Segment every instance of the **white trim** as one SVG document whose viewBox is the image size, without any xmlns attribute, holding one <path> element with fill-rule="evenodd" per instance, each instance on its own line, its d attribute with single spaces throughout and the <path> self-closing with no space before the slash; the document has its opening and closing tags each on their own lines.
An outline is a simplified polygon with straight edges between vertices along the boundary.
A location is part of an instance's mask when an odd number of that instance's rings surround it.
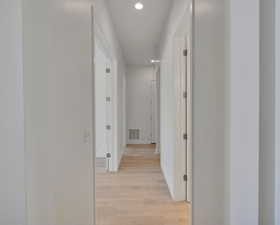
<svg viewBox="0 0 280 225">
<path fill-rule="evenodd" d="M 113 81 L 113 90 L 112 94 L 113 110 L 112 120 L 113 130 L 113 137 L 112 156 L 112 160 L 111 171 L 116 172 L 118 171 L 119 167 L 118 150 L 119 146 L 118 141 L 118 99 L 118 83 L 117 78 L 118 65 L 116 60 L 113 60 L 112 63 L 112 67 L 113 67 L 112 71 Z"/>
<path fill-rule="evenodd" d="M 275 0 L 275 225 L 280 225 L 280 2 L 279 0 Z"/>
<path fill-rule="evenodd" d="M 92 128 L 91 147 L 93 152 L 93 156 L 92 163 L 93 161 L 92 167 L 94 179 L 93 180 L 93 186 L 94 190 L 93 197 L 93 202 L 94 206 L 93 211 L 93 219 L 94 217 L 93 225 L 96 225 L 96 154 L 95 141 L 96 137 L 95 126 L 96 123 L 95 118 L 95 72 L 95 65 L 94 61 L 95 53 L 95 21 L 94 10 L 94 6 L 92 3 L 91 8 L 91 43 L 92 41 L 91 46 L 92 47 L 91 54 L 92 60 L 91 64 L 92 68 L 92 81 L 91 79 L 92 85 L 91 95 L 92 99 Z"/>
<path fill-rule="evenodd" d="M 192 87 L 193 89 L 192 80 L 192 52 L 191 35 L 188 34 L 186 38 L 186 47 L 188 51 L 188 57 L 187 80 L 187 88 L 186 86 L 187 92 L 187 96 L 188 106 L 189 108 L 187 112 L 187 126 L 188 140 L 187 144 L 186 169 L 188 177 L 187 190 L 187 201 L 191 203 L 192 203 L 192 175 L 193 177 L 192 171 L 192 167 L 193 161 L 192 157 L 193 153 L 192 140 L 193 118 L 192 111 L 193 113 L 193 96 Z"/>
</svg>

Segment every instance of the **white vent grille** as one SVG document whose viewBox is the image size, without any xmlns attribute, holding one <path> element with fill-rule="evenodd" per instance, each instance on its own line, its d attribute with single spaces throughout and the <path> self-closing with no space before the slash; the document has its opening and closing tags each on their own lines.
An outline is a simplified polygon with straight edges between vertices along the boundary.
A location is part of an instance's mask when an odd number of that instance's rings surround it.
<svg viewBox="0 0 280 225">
<path fill-rule="evenodd" d="M 129 129 L 129 139 L 132 140 L 139 140 L 140 138 L 140 130 L 138 129 Z"/>
</svg>

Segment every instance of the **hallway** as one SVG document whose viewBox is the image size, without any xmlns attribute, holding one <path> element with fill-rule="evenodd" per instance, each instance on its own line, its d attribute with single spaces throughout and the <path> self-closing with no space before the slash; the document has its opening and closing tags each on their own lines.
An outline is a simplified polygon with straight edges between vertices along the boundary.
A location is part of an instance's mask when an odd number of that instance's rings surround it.
<svg viewBox="0 0 280 225">
<path fill-rule="evenodd" d="M 112 173 L 98 172 L 96 176 L 96 211 L 97 225 L 189 225 L 189 206 L 184 202 L 174 202 L 171 198 L 166 184 L 160 168 L 160 164 L 159 155 L 155 153 L 154 145 L 129 145 L 127 148 L 121 163 L 120 169 L 118 173 Z"/>
</svg>

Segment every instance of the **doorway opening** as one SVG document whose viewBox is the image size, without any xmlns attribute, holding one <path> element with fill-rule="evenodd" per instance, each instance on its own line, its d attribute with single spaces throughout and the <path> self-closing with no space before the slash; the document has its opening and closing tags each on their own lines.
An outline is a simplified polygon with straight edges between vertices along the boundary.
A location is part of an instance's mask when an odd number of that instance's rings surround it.
<svg viewBox="0 0 280 225">
<path fill-rule="evenodd" d="M 135 30 L 136 35 L 130 32 L 135 24 L 140 24 L 144 17 L 157 17 L 158 21 L 152 21 L 156 29 L 164 31 L 167 27 L 164 19 L 169 12 L 173 1 L 165 0 L 166 9 L 156 15 L 156 3 L 145 1 L 143 11 L 137 13 L 129 1 L 119 2 L 108 0 L 104 7 L 109 20 L 115 21 L 106 26 L 97 17 L 94 21 L 95 39 L 94 59 L 95 75 L 95 89 L 96 179 L 95 183 L 96 191 L 96 225 L 111 225 L 154 224 L 191 225 L 192 183 L 192 102 L 191 78 L 192 52 L 192 3 L 186 0 L 184 9 L 177 23 L 172 26 L 173 32 L 168 41 L 163 41 L 164 46 L 160 53 L 155 51 L 161 36 L 153 33 L 155 40 L 146 33 L 141 38 L 147 40 L 143 41 L 139 38 L 140 33 Z M 108 32 L 110 29 L 117 32 L 115 36 Z M 145 12 L 147 6 L 155 9 Z M 124 22 L 122 16 L 130 18 Z M 121 44 L 116 47 L 118 40 Z"/>
</svg>

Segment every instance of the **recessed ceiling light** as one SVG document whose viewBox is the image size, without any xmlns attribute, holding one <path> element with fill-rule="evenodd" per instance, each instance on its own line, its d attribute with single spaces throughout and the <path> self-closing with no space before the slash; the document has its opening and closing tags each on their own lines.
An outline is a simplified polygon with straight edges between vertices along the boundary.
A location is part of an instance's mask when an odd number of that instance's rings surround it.
<svg viewBox="0 0 280 225">
<path fill-rule="evenodd" d="M 135 9 L 140 10 L 141 10 L 145 7 L 144 6 L 141 2 L 138 2 L 134 5 Z"/>
<path fill-rule="evenodd" d="M 153 64 L 160 63 L 160 60 L 156 60 L 152 59 L 151 62 Z"/>
</svg>

